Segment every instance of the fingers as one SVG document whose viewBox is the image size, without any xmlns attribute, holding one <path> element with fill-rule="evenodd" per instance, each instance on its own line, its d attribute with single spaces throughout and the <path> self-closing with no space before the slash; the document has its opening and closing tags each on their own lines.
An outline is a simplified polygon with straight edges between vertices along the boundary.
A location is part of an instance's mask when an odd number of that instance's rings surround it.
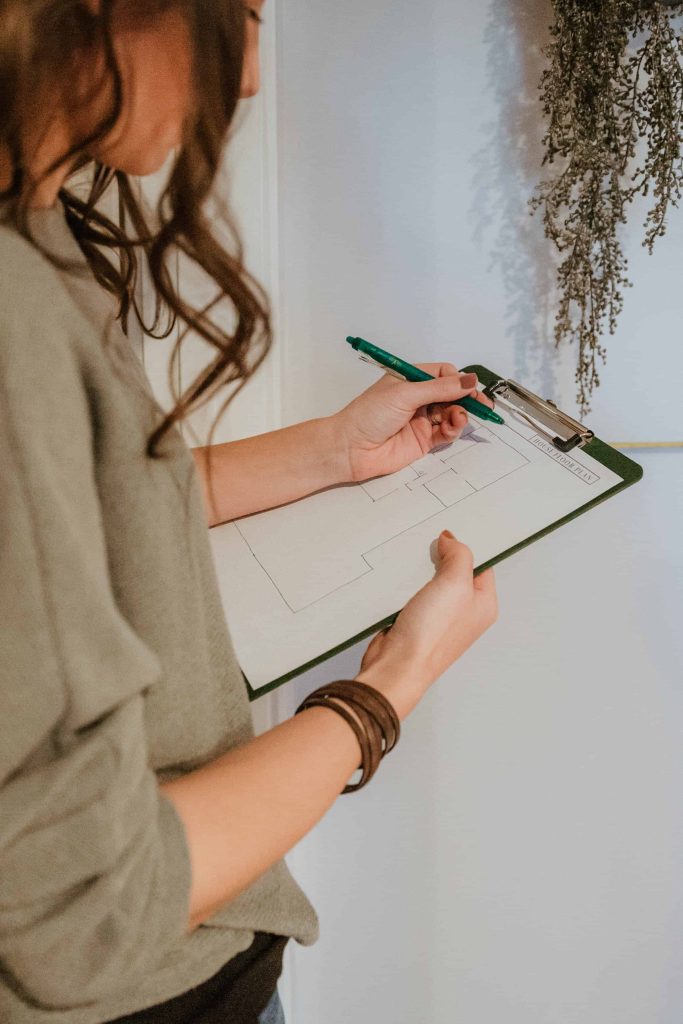
<svg viewBox="0 0 683 1024">
<path fill-rule="evenodd" d="M 434 377 L 438 377 L 452 375 L 459 375 L 459 370 L 453 363 L 433 362 L 416 362 L 412 364 L 428 373 Z"/>
<path fill-rule="evenodd" d="M 451 434 L 460 433 L 464 428 L 468 421 L 468 416 L 466 410 L 460 406 L 451 406 L 446 410 L 445 429 Z"/>
<path fill-rule="evenodd" d="M 448 531 L 444 531 L 439 535 L 437 548 L 440 559 L 436 574 L 463 575 L 472 580 L 473 572 L 473 555 L 471 549 L 466 545 L 460 542 Z"/>
<path fill-rule="evenodd" d="M 407 391 L 401 383 L 397 384 L 396 377 L 388 372 L 373 386 L 377 388 L 402 388 L 403 405 L 406 410 L 414 412 L 422 405 L 428 406 L 442 402 L 451 402 L 470 394 L 492 409 L 496 406 L 494 401 L 478 390 L 478 378 L 476 373 L 461 373 L 453 363 L 415 362 L 415 366 L 431 374 L 434 381 L 410 382 L 411 391 Z"/>
<path fill-rule="evenodd" d="M 436 378 L 441 378 L 458 375 L 461 388 L 468 393 L 476 392 L 475 398 L 490 408 L 495 408 L 495 401 L 488 396 L 477 390 L 479 381 L 476 373 L 461 373 L 453 363 L 419 363 L 413 364 Z M 396 379 L 389 377 L 391 381 Z"/>
<path fill-rule="evenodd" d="M 458 374 L 451 374 L 426 381 L 398 383 L 396 384 L 396 395 L 401 401 L 405 409 L 414 413 L 420 407 L 437 403 L 452 402 L 467 395 L 473 394 L 475 389 L 471 387 L 463 387 Z"/>
<path fill-rule="evenodd" d="M 460 381 L 461 387 L 469 391 L 475 389 L 478 384 L 478 378 L 476 373 L 461 373 L 455 365 L 451 363 L 415 363 L 414 365 L 437 378 L 449 376 L 457 376 Z"/>
<path fill-rule="evenodd" d="M 492 569 L 488 569 L 474 577 L 473 553 L 470 548 L 455 539 L 447 530 L 439 536 L 437 548 L 441 560 L 437 568 L 435 579 L 440 578 L 468 580 L 473 587 L 482 620 L 486 628 L 497 621 L 499 609 L 494 574 Z"/>
<path fill-rule="evenodd" d="M 432 440 L 433 445 L 452 442 L 460 436 L 468 421 L 468 417 L 466 411 L 460 407 L 456 406 L 443 411 L 441 422 L 434 429 L 434 434 Z"/>
<path fill-rule="evenodd" d="M 424 415 L 435 428 L 433 443 L 437 444 L 441 438 L 451 442 L 456 435 L 460 433 L 469 420 L 466 410 L 460 406 L 456 405 L 441 406 L 437 404 L 418 409 L 416 415 Z"/>
</svg>

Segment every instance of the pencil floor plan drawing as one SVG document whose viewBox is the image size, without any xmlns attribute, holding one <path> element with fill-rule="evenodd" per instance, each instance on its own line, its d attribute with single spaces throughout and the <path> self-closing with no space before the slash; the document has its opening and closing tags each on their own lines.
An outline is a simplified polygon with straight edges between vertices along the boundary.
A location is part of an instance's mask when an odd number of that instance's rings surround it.
<svg viewBox="0 0 683 1024">
<path fill-rule="evenodd" d="M 297 612 L 379 566 L 383 560 L 386 545 L 405 531 L 528 465 L 530 460 L 487 428 L 470 423 L 459 438 L 395 473 L 371 479 L 340 493 L 338 488 L 310 496 L 305 511 L 292 505 L 270 511 L 267 527 L 256 516 L 237 521 L 236 525 L 244 540 L 291 610 Z M 304 549 L 308 556 L 302 560 Z"/>
</svg>

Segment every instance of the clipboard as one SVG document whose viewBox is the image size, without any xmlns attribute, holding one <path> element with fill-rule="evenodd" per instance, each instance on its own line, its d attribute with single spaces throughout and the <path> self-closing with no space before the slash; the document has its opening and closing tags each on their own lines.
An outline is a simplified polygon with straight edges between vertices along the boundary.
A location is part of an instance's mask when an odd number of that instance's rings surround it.
<svg viewBox="0 0 683 1024">
<path fill-rule="evenodd" d="M 370 501 L 372 494 L 368 496 L 369 484 L 382 486 L 397 477 L 399 482 L 390 497 L 391 505 L 380 505 L 385 495 L 380 494 L 376 507 L 379 513 L 390 507 L 396 509 L 427 498 L 435 504 L 449 500 L 443 493 L 443 486 L 465 487 L 460 477 L 472 491 L 464 495 L 478 503 L 478 517 L 485 506 L 487 488 L 491 487 L 485 476 L 481 477 L 480 488 L 476 488 L 476 472 L 497 456 L 495 451 L 502 445 L 511 450 L 504 455 L 509 459 L 524 459 L 526 474 L 518 475 L 516 468 L 492 481 L 498 489 L 507 488 L 508 500 L 490 499 L 488 509 L 502 530 L 501 508 L 505 508 L 505 515 L 511 518 L 510 536 L 515 542 L 500 545 L 500 550 L 493 546 L 487 557 L 478 558 L 475 549 L 475 574 L 495 565 L 586 512 L 641 479 L 643 474 L 641 466 L 594 435 L 593 431 L 556 407 L 553 403 L 538 396 L 513 380 L 507 379 L 480 365 L 472 365 L 461 369 L 463 373 L 476 373 L 484 392 L 495 399 L 497 411 L 506 419 L 507 427 L 493 427 L 470 418 L 470 433 L 466 439 L 457 439 L 453 444 L 457 452 L 450 456 L 451 444 L 438 447 L 448 450 L 441 453 L 446 468 L 442 474 L 437 466 L 438 479 L 430 477 L 419 496 L 420 477 L 415 464 L 398 473 L 376 478 L 372 481 L 326 489 L 325 495 L 318 492 L 286 506 L 260 513 L 213 528 L 210 535 L 217 565 L 226 562 L 233 570 L 233 582 L 225 583 L 225 574 L 219 574 L 219 582 L 227 619 L 237 658 L 240 664 L 250 700 L 255 699 L 392 624 L 406 602 L 433 574 L 433 566 L 398 566 L 396 541 L 412 537 L 415 551 L 423 552 L 429 546 L 426 537 L 436 538 L 441 528 L 448 525 L 448 514 L 465 514 L 468 507 L 464 499 L 459 498 L 404 531 L 399 538 L 391 537 L 364 554 L 366 572 L 334 588 L 330 582 L 330 594 L 308 604 L 300 597 L 299 617 L 318 615 L 319 635 L 311 626 L 305 643 L 299 640 L 302 650 L 306 647 L 312 656 L 299 659 L 296 654 L 296 643 L 292 636 L 297 619 L 296 600 L 288 596 L 286 587 L 269 566 L 267 556 L 259 546 L 258 537 L 268 537 L 272 546 L 272 537 L 279 531 L 283 538 L 282 548 L 287 548 L 287 529 L 297 529 L 297 517 L 308 516 L 308 534 L 303 527 L 298 535 L 305 547 L 311 524 L 316 525 L 316 518 L 331 508 L 342 521 L 345 514 L 342 505 L 336 513 L 334 502 L 350 501 L 354 496 Z M 554 481 L 556 493 L 566 488 L 572 492 L 571 509 L 563 514 L 548 513 L 524 495 L 525 481 L 532 478 L 540 496 L 552 491 Z M 251 660 L 254 665 L 267 649 L 270 643 L 272 658 L 280 656 L 278 646 L 290 649 L 285 656 L 298 662 L 283 671 L 274 673 L 274 678 L 264 679 L 260 668 L 261 678 L 252 677 L 247 664 Z M 509 500 L 511 494 L 517 498 L 517 515 L 524 521 L 524 500 L 533 505 L 536 527 L 528 531 L 514 523 L 516 503 Z M 330 616 L 325 617 L 325 602 L 336 602 L 335 609 L 342 609 L 340 632 L 337 628 L 336 642 L 328 642 L 338 624 L 334 623 L 330 633 Z M 311 558 L 310 573 L 319 572 L 320 578 L 311 579 L 311 586 L 323 592 L 327 581 L 315 559 Z M 411 582 L 406 581 L 407 590 L 392 606 L 388 615 L 386 606 L 401 589 L 395 585 L 401 581 L 401 571 L 408 577 L 413 574 Z M 376 595 L 366 593 L 373 584 L 372 572 L 376 581 L 382 579 L 382 573 L 394 573 L 393 582 L 387 579 Z M 305 550 L 301 557 L 304 564 L 300 572 L 299 587 L 306 591 L 308 566 Z M 352 605 L 365 591 L 366 607 L 360 610 Z M 356 628 L 343 629 L 344 613 L 351 622 L 355 614 Z M 416 480 L 401 483 L 401 474 L 406 474 L 412 468 Z M 474 548 L 468 536 L 456 528 L 455 535 Z M 402 498 L 399 487 L 412 488 L 410 497 Z M 382 602 L 384 615 L 371 614 Z M 358 487 L 366 491 L 363 496 L 353 494 Z M 434 450 L 417 463 L 423 463 L 431 458 Z M 547 499 L 551 506 L 556 496 L 550 494 Z M 546 484 L 542 484 L 542 474 L 548 474 Z M 500 432 L 501 436 L 491 436 L 491 431 Z M 283 558 L 294 557 L 285 551 Z M 435 485 L 441 480 L 441 492 Z M 595 494 L 597 481 L 601 490 Z M 273 605 L 269 605 L 271 589 Z M 366 619 L 360 621 L 359 616 L 364 614 Z M 282 612 L 278 605 L 287 606 Z M 488 495 L 497 493 L 489 489 Z M 269 613 L 273 624 L 269 625 Z M 510 433 L 514 427 L 515 437 Z M 251 613 L 248 606 L 251 599 Z M 380 557 L 384 552 L 384 562 Z"/>
</svg>

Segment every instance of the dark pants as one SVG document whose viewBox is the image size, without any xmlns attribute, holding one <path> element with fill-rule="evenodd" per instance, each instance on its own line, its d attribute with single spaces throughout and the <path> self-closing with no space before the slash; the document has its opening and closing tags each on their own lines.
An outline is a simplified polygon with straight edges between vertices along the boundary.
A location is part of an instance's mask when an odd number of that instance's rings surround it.
<svg viewBox="0 0 683 1024">
<path fill-rule="evenodd" d="M 288 938 L 265 933 L 256 933 L 252 945 L 227 963 L 219 972 L 202 984 L 163 1003 L 117 1019 L 107 1024 L 284 1024 L 284 1019 L 276 988 L 282 969 L 282 958 Z"/>
</svg>

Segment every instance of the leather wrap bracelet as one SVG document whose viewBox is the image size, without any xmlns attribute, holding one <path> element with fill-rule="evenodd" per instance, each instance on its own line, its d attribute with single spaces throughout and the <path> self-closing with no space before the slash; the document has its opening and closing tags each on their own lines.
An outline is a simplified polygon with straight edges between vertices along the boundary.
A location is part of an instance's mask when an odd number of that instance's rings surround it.
<svg viewBox="0 0 683 1024">
<path fill-rule="evenodd" d="M 320 687 L 307 696 L 296 710 L 295 715 L 309 707 L 321 706 L 331 708 L 347 721 L 357 737 L 361 751 L 361 779 L 356 783 L 345 786 L 343 793 L 353 792 L 366 785 L 375 773 L 381 760 L 396 744 L 400 736 L 400 721 L 394 707 L 382 693 L 362 681 L 354 679 L 333 681 Z"/>
</svg>

